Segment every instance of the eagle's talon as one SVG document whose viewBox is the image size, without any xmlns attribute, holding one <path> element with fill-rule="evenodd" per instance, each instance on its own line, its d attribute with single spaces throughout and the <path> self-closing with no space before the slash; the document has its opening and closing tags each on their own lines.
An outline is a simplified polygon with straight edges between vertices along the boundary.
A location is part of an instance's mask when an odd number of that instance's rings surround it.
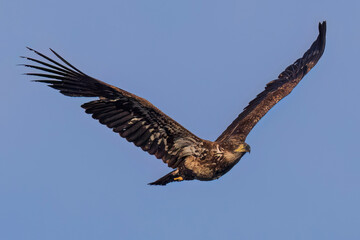
<svg viewBox="0 0 360 240">
<path fill-rule="evenodd" d="M 174 178 L 174 181 L 183 181 L 184 180 L 183 177 L 179 176 L 181 177 L 178 177 Z"/>
</svg>

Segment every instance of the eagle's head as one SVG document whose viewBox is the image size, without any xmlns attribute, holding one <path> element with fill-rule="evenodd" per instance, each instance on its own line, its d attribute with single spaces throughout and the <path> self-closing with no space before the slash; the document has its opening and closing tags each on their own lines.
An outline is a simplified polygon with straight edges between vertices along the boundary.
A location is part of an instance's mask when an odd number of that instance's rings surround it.
<svg viewBox="0 0 360 240">
<path fill-rule="evenodd" d="M 227 146 L 226 150 L 224 152 L 224 158 L 228 163 L 232 163 L 232 166 L 236 164 L 246 153 L 251 151 L 250 145 L 244 142 L 242 142 L 240 143 L 228 145 Z"/>
<path fill-rule="evenodd" d="M 243 155 L 248 152 L 250 153 L 251 149 L 250 146 L 241 139 L 240 139 L 236 136 L 230 136 L 230 137 L 221 143 L 222 147 L 228 151 L 234 154 L 239 155 Z"/>
</svg>

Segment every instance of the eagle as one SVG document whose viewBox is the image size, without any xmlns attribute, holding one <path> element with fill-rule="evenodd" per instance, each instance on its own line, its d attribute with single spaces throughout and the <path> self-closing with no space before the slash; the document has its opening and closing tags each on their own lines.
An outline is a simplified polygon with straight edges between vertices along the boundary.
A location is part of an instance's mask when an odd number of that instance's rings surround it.
<svg viewBox="0 0 360 240">
<path fill-rule="evenodd" d="M 25 74 L 41 78 L 33 81 L 47 84 L 64 95 L 74 97 L 90 97 L 98 99 L 82 104 L 82 108 L 95 119 L 138 147 L 161 160 L 174 170 L 148 185 L 165 185 L 171 182 L 178 182 L 186 180 L 195 180 L 208 181 L 218 179 L 234 167 L 246 153 L 251 151 L 250 147 L 245 141 L 247 136 L 262 117 L 277 103 L 289 94 L 301 80 L 316 64 L 324 52 L 326 39 L 326 21 L 318 23 L 319 33 L 317 38 L 303 56 L 290 65 L 279 75 L 277 79 L 267 83 L 265 89 L 252 100 L 237 117 L 215 141 L 204 140 L 195 135 L 161 111 L 147 100 L 129 92 L 96 79 L 82 72 L 50 48 L 51 52 L 56 56 L 57 61 L 33 49 L 27 48 L 39 58 L 23 57 L 31 63 L 22 65 L 36 70 Z"/>
</svg>

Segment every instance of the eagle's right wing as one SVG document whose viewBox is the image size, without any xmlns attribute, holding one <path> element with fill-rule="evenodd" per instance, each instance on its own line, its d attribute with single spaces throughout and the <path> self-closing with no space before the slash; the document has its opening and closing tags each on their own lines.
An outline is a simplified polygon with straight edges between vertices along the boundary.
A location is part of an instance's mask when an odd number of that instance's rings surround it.
<svg viewBox="0 0 360 240">
<path fill-rule="evenodd" d="M 319 23 L 319 34 L 315 42 L 311 45 L 310 49 L 306 51 L 304 55 L 289 66 L 280 74 L 276 80 L 269 82 L 266 86 L 264 91 L 257 95 L 257 97 L 251 101 L 243 111 L 222 134 L 218 137 L 217 142 L 223 141 L 230 137 L 235 138 L 241 141 L 245 141 L 246 137 L 261 118 L 278 102 L 289 94 L 306 74 L 314 67 L 322 55 L 325 49 L 326 27 L 326 21 Z"/>
</svg>

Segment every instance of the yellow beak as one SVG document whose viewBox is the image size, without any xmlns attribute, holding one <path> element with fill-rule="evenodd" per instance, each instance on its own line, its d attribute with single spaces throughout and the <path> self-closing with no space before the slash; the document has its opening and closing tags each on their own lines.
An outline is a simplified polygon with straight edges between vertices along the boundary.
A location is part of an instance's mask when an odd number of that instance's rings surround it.
<svg viewBox="0 0 360 240">
<path fill-rule="evenodd" d="M 251 149 L 249 145 L 245 143 L 241 144 L 239 146 L 235 151 L 236 152 L 249 152 L 250 154 L 251 150 Z"/>
</svg>

